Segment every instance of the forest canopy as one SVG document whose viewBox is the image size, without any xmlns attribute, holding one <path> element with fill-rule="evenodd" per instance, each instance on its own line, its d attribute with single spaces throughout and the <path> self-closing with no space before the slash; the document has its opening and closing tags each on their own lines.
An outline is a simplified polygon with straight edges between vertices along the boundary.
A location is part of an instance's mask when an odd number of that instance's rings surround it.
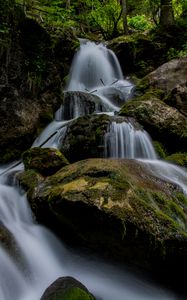
<svg viewBox="0 0 187 300">
<path fill-rule="evenodd" d="M 187 28 L 187 0 L 141 0 L 137 1 L 133 0 L 78 0 L 74 1 L 68 0 L 0 0 L 0 33 L 7 34 L 15 24 L 15 15 L 23 13 L 26 17 L 35 19 L 39 23 L 48 30 L 60 32 L 63 29 L 72 28 L 76 28 L 76 32 L 80 32 L 80 36 L 86 33 L 96 33 L 106 40 L 109 40 L 118 36 L 135 32 L 141 32 L 146 33 L 152 30 L 156 30 L 160 28 L 165 31 L 173 25 Z M 184 48 L 186 51 L 187 47 L 184 44 Z"/>
</svg>

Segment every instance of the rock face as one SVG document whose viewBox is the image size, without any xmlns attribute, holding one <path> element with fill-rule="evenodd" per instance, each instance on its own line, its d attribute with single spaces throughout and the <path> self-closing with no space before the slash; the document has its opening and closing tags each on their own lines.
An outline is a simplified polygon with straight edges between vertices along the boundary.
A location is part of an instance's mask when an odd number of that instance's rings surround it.
<svg viewBox="0 0 187 300">
<path fill-rule="evenodd" d="M 152 72 L 142 79 L 143 82 L 147 82 L 147 86 L 150 88 L 159 89 L 163 90 L 166 95 L 168 94 L 174 89 L 178 86 L 182 86 L 187 84 L 187 56 L 183 57 L 180 57 L 182 58 L 172 60 L 167 63 L 164 64 Z"/>
<path fill-rule="evenodd" d="M 30 203 L 39 221 L 51 226 L 65 239 L 71 243 L 77 243 L 85 245 L 102 253 L 107 253 L 114 258 L 125 262 L 129 262 L 150 270 L 154 269 L 160 272 L 171 272 L 171 276 L 178 276 L 177 269 L 184 268 L 185 260 L 187 253 L 187 219 L 186 215 L 187 205 L 187 200 L 181 193 L 177 186 L 154 177 L 145 164 L 134 160 L 89 159 L 81 161 L 65 167 L 45 180 L 41 179 L 35 186 L 27 185 Z M 23 173 L 22 181 L 25 175 Z"/>
<path fill-rule="evenodd" d="M 151 134 L 152 138 L 161 141 L 170 152 L 182 151 L 186 151 L 187 139 L 187 118 L 176 109 L 169 106 L 162 101 L 160 101 L 154 93 L 148 93 L 143 96 L 130 101 L 125 104 L 122 108 L 119 114 L 136 118 L 139 123 L 143 125 L 146 130 Z"/>
<path fill-rule="evenodd" d="M 31 169 L 32 169 L 39 172 L 40 173 L 45 176 L 48 176 L 53 174 L 63 167 L 69 164 L 67 160 L 63 155 L 61 152 L 56 149 L 48 148 L 39 148 L 35 147 L 37 148 L 32 148 L 25 152 L 24 152 L 22 157 L 24 165 L 26 170 Z"/>
<path fill-rule="evenodd" d="M 32 19 L 28 19 L 22 16 L 18 22 L 18 27 L 15 31 L 20 33 L 9 38 L 11 42 L 2 43 L 0 47 L 0 120 L 1 124 L 0 131 L 0 162 L 5 162 L 20 157 L 21 153 L 30 147 L 34 139 L 38 134 L 38 130 L 46 126 L 53 118 L 54 113 L 59 107 L 62 101 L 62 92 L 63 78 L 67 73 L 67 66 L 65 71 L 60 63 L 62 59 L 58 55 L 63 46 L 61 45 L 66 42 L 61 37 L 61 44 L 59 41 L 52 41 L 49 34 L 37 22 Z M 73 36 L 71 42 L 78 45 L 78 40 Z M 65 54 L 72 58 L 72 50 Z"/>
<path fill-rule="evenodd" d="M 85 286 L 77 280 L 72 277 L 62 277 L 60 278 L 59 278 L 48 287 L 42 296 L 40 300 L 95 300 L 95 299 L 89 292 Z"/>
<path fill-rule="evenodd" d="M 187 56 L 172 60 L 162 65 L 154 71 L 146 76 L 140 81 L 135 89 L 135 95 L 139 95 L 139 93 L 144 93 L 148 90 L 160 90 L 160 99 L 164 100 L 164 102 L 171 106 L 176 108 L 183 114 L 187 117 Z"/>
<path fill-rule="evenodd" d="M 187 117 L 187 81 L 185 85 L 178 85 L 172 90 L 170 94 L 165 97 L 164 101 L 169 105 L 177 108 L 181 113 Z"/>
<path fill-rule="evenodd" d="M 71 122 L 67 127 L 66 134 L 61 146 L 61 150 L 70 162 L 74 162 L 85 158 L 98 157 L 104 157 L 104 141 L 103 137 L 107 130 L 108 126 L 110 123 L 110 117 L 106 115 L 88 115 L 79 118 Z"/>
<path fill-rule="evenodd" d="M 114 39 L 108 42 L 108 46 L 114 51 L 118 58 L 122 67 L 124 75 L 135 73 L 139 76 L 142 77 L 153 70 L 158 60 L 157 58 L 159 55 L 159 48 L 157 43 L 153 43 L 148 37 L 142 34 L 134 34 L 127 36 L 123 36 Z M 152 53 L 154 53 L 154 61 L 153 57 Z"/>
<path fill-rule="evenodd" d="M 120 116 L 111 116 L 103 114 L 98 115 L 89 115 L 81 117 L 75 120 L 68 124 L 66 132 L 64 137 L 61 143 L 61 150 L 70 162 L 75 162 L 87 158 L 92 158 L 105 157 L 105 135 L 110 125 L 114 121 L 119 123 L 131 121 L 137 129 L 142 127 L 132 118 L 128 118 Z"/>
</svg>

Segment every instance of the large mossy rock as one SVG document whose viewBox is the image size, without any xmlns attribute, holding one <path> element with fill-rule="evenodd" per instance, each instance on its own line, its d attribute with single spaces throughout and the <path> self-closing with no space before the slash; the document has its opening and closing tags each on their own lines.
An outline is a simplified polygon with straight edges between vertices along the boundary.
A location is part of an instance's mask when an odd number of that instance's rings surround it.
<svg viewBox="0 0 187 300">
<path fill-rule="evenodd" d="M 49 177 L 45 180 L 41 179 L 35 187 L 27 186 L 30 202 L 37 219 L 51 227 L 64 239 L 72 244 L 77 243 L 91 248 L 124 262 L 129 262 L 147 269 L 156 270 L 161 273 L 165 271 L 171 272 L 171 276 L 175 276 L 178 270 L 186 268 L 187 244 L 187 200 L 180 192 L 178 187 L 155 177 L 144 163 L 133 160 L 89 159 L 72 164 L 63 168 L 54 175 Z M 21 180 L 24 180 L 24 173 Z"/>
<path fill-rule="evenodd" d="M 166 148 L 170 152 L 168 153 L 179 151 L 186 151 L 187 143 L 187 118 L 176 109 L 170 106 L 159 100 L 158 95 L 153 92 L 148 92 L 143 96 L 138 97 L 135 99 L 127 102 L 121 109 L 119 113 L 120 115 L 132 117 L 136 118 L 137 121 L 144 126 L 145 130 L 146 130 L 151 134 L 152 138 L 156 140 L 161 141 Z"/>
<path fill-rule="evenodd" d="M 89 115 L 81 117 L 71 122 L 67 127 L 66 133 L 61 146 L 61 150 L 70 162 L 78 161 L 82 159 L 94 157 L 104 157 L 104 135 L 107 131 L 107 129 L 110 123 L 110 116 L 102 114 L 104 115 Z"/>
<path fill-rule="evenodd" d="M 141 80 L 137 88 L 143 91 L 144 91 L 148 88 L 155 89 L 159 89 L 163 91 L 165 95 L 169 94 L 170 92 L 178 86 L 182 86 L 186 84 L 187 82 L 187 56 L 176 59 L 174 59 L 162 65 L 154 71 L 150 73 Z"/>
<path fill-rule="evenodd" d="M 48 176 L 53 174 L 63 167 L 69 164 L 69 163 L 62 153 L 59 150 L 51 148 L 42 148 L 36 147 L 30 149 L 23 153 L 22 157 L 24 165 L 26 170 L 31 169 L 32 169 L 40 173 L 45 176 Z"/>
<path fill-rule="evenodd" d="M 40 300 L 95 300 L 95 298 L 89 292 L 85 286 L 80 282 L 72 277 L 60 277 L 47 288 L 42 296 Z"/>
<path fill-rule="evenodd" d="M 112 40 L 108 42 L 108 47 L 114 51 L 118 58 L 124 74 L 127 75 L 134 73 L 139 77 L 143 77 L 150 72 L 157 66 L 159 66 L 155 64 L 158 63 L 158 58 L 160 53 L 158 44 L 153 42 L 149 37 L 143 34 L 139 33 L 135 33 L 128 36 L 121 36 Z M 155 54 L 153 60 L 153 53 Z"/>
<path fill-rule="evenodd" d="M 183 114 L 187 117 L 187 87 L 186 89 L 187 83 L 187 56 L 185 56 L 180 58 L 172 60 L 162 65 L 154 71 L 150 73 L 141 80 L 140 80 L 135 89 L 134 96 L 144 93 L 148 90 L 159 91 L 160 93 L 160 99 L 164 100 L 164 102 L 171 106 L 176 108 Z"/>
<path fill-rule="evenodd" d="M 88 158 L 92 158 L 105 157 L 105 134 L 108 132 L 110 124 L 114 121 L 119 123 L 131 121 L 135 126 L 137 128 L 142 128 L 133 118 L 129 118 L 120 116 L 110 116 L 105 114 L 93 115 L 87 115 L 76 119 L 69 123 L 67 127 L 65 135 L 61 143 L 61 150 L 70 162 L 73 162 Z"/>
</svg>

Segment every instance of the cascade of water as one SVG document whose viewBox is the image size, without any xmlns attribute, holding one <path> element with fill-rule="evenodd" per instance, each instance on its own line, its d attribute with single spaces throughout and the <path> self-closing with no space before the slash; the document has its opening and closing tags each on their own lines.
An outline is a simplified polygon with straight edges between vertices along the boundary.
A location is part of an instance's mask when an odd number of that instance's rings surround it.
<svg viewBox="0 0 187 300">
<path fill-rule="evenodd" d="M 187 195 L 187 174 L 186 170 L 176 165 L 160 160 L 141 160 L 142 162 L 148 166 L 149 166 L 149 170 L 153 173 L 153 175 L 165 180 L 173 183 L 181 187 L 181 188 L 186 195 Z"/>
<path fill-rule="evenodd" d="M 105 85 L 105 86 L 110 85 L 117 80 L 123 79 L 123 77 L 119 63 L 116 58 L 112 51 L 107 49 L 103 44 L 97 44 L 90 42 L 81 44 L 80 49 L 75 56 L 70 74 L 70 80 L 66 90 L 83 91 L 87 91 L 87 90 L 91 91 L 98 88 L 97 87 Z"/>
<path fill-rule="evenodd" d="M 127 98 L 133 86 L 131 83 L 126 80 L 123 80 L 123 75 L 118 61 L 115 55 L 112 51 L 108 49 L 102 44 L 97 44 L 90 42 L 84 42 L 80 44 L 80 49 L 75 56 L 73 61 L 72 66 L 70 73 L 70 79 L 66 89 L 69 91 L 76 91 L 91 92 L 99 96 L 104 105 L 108 107 L 108 111 L 118 111 L 121 104 L 110 102 L 108 95 L 111 92 L 107 91 L 112 87 L 116 94 L 120 95 L 120 97 L 123 97 L 123 101 Z"/>
<path fill-rule="evenodd" d="M 97 296 L 104 300 L 126 299 L 131 300 L 158 300 L 156 299 L 164 300 L 175 299 L 174 295 L 155 287 L 147 282 L 134 277 L 127 272 L 123 272 L 114 267 L 106 265 L 104 263 L 86 259 L 69 252 L 48 230 L 34 223 L 31 212 L 26 200 L 25 195 L 21 195 L 15 187 L 7 186 L 5 182 L 0 184 L 0 219 L 1 221 L 13 237 L 14 248 L 12 256 L 0 246 L 0 257 L 1 261 L 0 276 L 1 283 L 0 288 L 0 300 L 38 300 L 47 286 L 53 281 L 60 276 L 73 276 L 82 282 Z M 6 181 L 5 176 L 2 181 Z M 154 289 L 154 294 L 151 293 Z"/>
<path fill-rule="evenodd" d="M 108 131 L 105 136 L 105 157 L 122 158 L 139 158 L 156 159 L 157 156 L 153 147 L 149 135 L 145 131 L 141 130 L 136 130 L 132 124 L 124 122 L 120 123 L 112 122 Z"/>
<path fill-rule="evenodd" d="M 30 209 L 27 203 L 25 195 L 20 193 L 18 189 L 7 184 L 8 175 L 0 176 L 0 229 L 2 223 L 12 237 L 14 247 L 9 251 L 0 244 L 0 258 L 1 262 L 0 275 L 0 300 L 39 300 L 45 288 L 59 276 L 73 276 L 82 282 L 98 299 L 107 300 L 171 300 L 176 298 L 173 294 L 153 286 L 144 280 L 131 275 L 127 272 L 121 271 L 113 266 L 109 266 L 100 261 L 81 257 L 70 252 L 46 229 L 34 223 Z M 121 97 L 127 98 L 132 86 L 127 81 L 123 80 L 122 73 L 118 62 L 113 52 L 108 50 L 101 44 L 97 45 L 89 42 L 82 45 L 74 60 L 71 72 L 71 78 L 66 90 L 78 90 L 83 91 L 96 89 L 96 93 L 101 96 L 101 101 L 108 105 L 108 111 L 118 110 L 119 106 L 112 102 L 114 97 L 108 97 L 111 92 L 111 85 L 113 89 L 112 93 L 116 92 Z M 154 151 L 145 132 L 135 130 L 131 124 L 122 123 L 117 125 L 114 121 L 111 127 L 111 138 L 109 134 L 106 141 L 110 150 L 107 156 L 122 157 L 142 157 L 151 158 L 152 160 L 146 162 L 153 166 L 153 162 L 157 162 Z M 33 147 L 41 146 L 44 147 L 54 147 L 58 148 L 59 141 L 65 133 L 67 121 L 61 120 L 62 112 L 58 111 L 57 116 L 57 121 L 53 121 L 34 142 Z M 175 168 L 169 169 L 165 167 L 168 171 L 168 175 L 159 168 L 161 174 L 157 171 L 159 176 L 164 176 L 170 180 L 170 173 L 174 174 Z M 73 109 L 71 117 L 77 117 L 82 113 L 79 108 Z M 180 167 L 178 171 L 182 179 L 184 175 L 183 186 L 185 187 L 186 173 L 182 175 Z M 0 173 L 4 172 L 6 168 L 2 166 Z M 178 183 L 177 175 L 173 180 Z M 114 138 L 116 146 L 111 143 Z M 131 145 L 128 149 L 127 142 Z M 123 143 L 119 142 L 122 138 Z"/>
</svg>

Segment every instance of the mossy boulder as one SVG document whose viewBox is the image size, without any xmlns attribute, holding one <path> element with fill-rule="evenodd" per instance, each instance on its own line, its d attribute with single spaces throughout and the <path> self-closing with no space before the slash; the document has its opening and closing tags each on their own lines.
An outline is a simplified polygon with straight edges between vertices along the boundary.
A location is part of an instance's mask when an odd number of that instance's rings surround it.
<svg viewBox="0 0 187 300">
<path fill-rule="evenodd" d="M 139 91 L 144 92 L 148 89 L 154 89 L 161 90 L 163 91 L 163 95 L 167 96 L 169 94 L 178 86 L 185 86 L 187 82 L 187 56 L 182 57 L 177 59 L 174 59 L 166 63 L 165 63 L 152 72 L 145 76 L 138 84 L 135 91 Z"/>
<path fill-rule="evenodd" d="M 155 43 L 151 40 L 150 36 L 140 33 L 136 33 L 126 36 L 121 36 L 116 38 L 112 40 L 107 43 L 109 48 L 110 48 L 114 51 L 118 58 L 123 71 L 124 75 L 135 74 L 140 78 L 144 76 L 154 70 L 157 66 L 158 60 L 155 58 L 159 57 L 160 49 L 159 44 Z M 153 57 L 153 52 L 154 54 L 154 60 Z"/>
<path fill-rule="evenodd" d="M 145 129 L 149 132 L 153 139 L 161 141 L 166 148 L 169 152 L 169 153 L 177 151 L 185 151 L 187 143 L 187 118 L 176 109 L 166 104 L 158 99 L 154 92 L 148 92 L 142 96 L 138 97 L 134 100 L 129 101 L 123 105 L 118 115 L 128 116 L 136 118 L 139 123 L 143 125 Z"/>
<path fill-rule="evenodd" d="M 83 159 L 91 157 L 104 157 L 104 141 L 103 137 L 107 130 L 108 126 L 110 123 L 110 117 L 107 115 L 87 115 L 79 118 L 71 122 L 67 127 L 66 133 L 61 146 L 61 150 L 70 162 L 74 162 Z"/>
<path fill-rule="evenodd" d="M 181 152 L 172 154 L 171 155 L 166 157 L 165 159 L 170 162 L 178 165 L 183 167 L 187 167 L 187 153 L 182 153 Z"/>
<path fill-rule="evenodd" d="M 30 149 L 23 153 L 22 157 L 24 165 L 26 170 L 32 169 L 37 171 L 43 175 L 47 176 L 50 175 L 54 174 L 56 172 L 64 166 L 65 166 L 69 163 L 62 153 L 59 150 L 51 148 L 43 148 L 35 147 Z"/>
<path fill-rule="evenodd" d="M 72 277 L 60 277 L 49 286 L 45 291 L 40 300 L 95 300 L 94 296 L 92 295 L 82 283 Z"/>
<path fill-rule="evenodd" d="M 142 127 L 132 118 L 128 118 L 120 116 L 111 116 L 104 114 L 92 115 L 88 115 L 80 117 L 68 124 L 65 135 L 61 143 L 61 150 L 70 162 L 73 162 L 88 158 L 105 157 L 105 135 L 108 131 L 110 124 L 115 121 L 120 123 L 124 121 L 128 122 L 130 119 L 135 125 L 137 129 Z"/>
<path fill-rule="evenodd" d="M 147 75 L 147 78 L 149 82 L 149 86 L 152 88 L 157 88 L 162 90 L 167 94 L 173 90 L 177 85 L 182 85 L 186 84 L 187 80 L 187 56 L 176 59 L 174 59 L 164 64 L 158 68 L 154 71 Z"/>
<path fill-rule="evenodd" d="M 44 223 L 53 228 L 63 239 L 72 244 L 84 245 L 121 261 L 135 264 L 149 270 L 156 270 L 161 273 L 172 272 L 170 276 L 176 276 L 176 269 L 184 268 L 187 252 L 187 199 L 181 192 L 180 188 L 173 184 L 155 177 L 146 164 L 135 160 L 95 159 L 87 159 L 64 167 L 55 174 L 40 182 L 29 195 L 31 206 L 39 221 Z"/>
</svg>

